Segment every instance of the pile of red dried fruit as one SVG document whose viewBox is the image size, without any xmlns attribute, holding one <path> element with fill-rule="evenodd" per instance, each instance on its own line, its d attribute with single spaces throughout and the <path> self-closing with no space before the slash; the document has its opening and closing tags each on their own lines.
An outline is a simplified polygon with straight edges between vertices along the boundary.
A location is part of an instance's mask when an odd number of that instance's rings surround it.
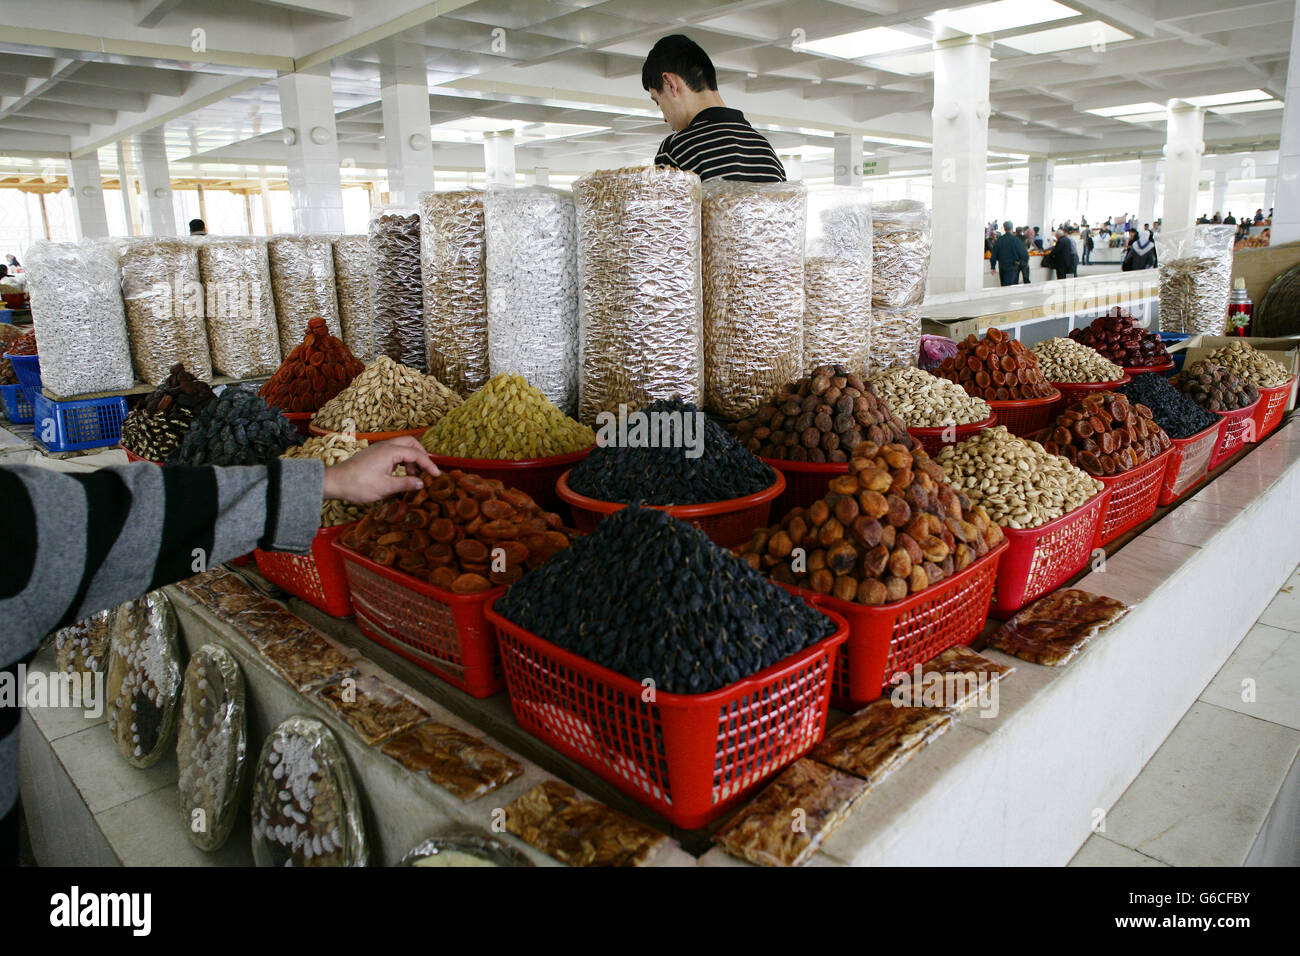
<svg viewBox="0 0 1300 956">
<path fill-rule="evenodd" d="M 1076 329 L 1069 332 L 1070 338 L 1093 349 L 1115 364 L 1130 368 L 1149 367 L 1167 365 L 1170 360 L 1166 347 L 1158 334 L 1136 327 L 1132 315 L 1118 306 L 1105 315 L 1095 319 L 1085 328 Z"/>
<path fill-rule="evenodd" d="M 340 543 L 380 565 L 392 567 L 459 594 L 477 593 L 516 581 L 526 569 L 534 569 L 571 543 L 559 515 L 543 511 L 529 495 L 490 479 L 456 470 L 437 476 L 422 474 L 424 487 L 378 507 L 342 534 Z"/>
<path fill-rule="evenodd" d="M 287 412 L 315 412 L 347 386 L 365 367 L 340 340 L 331 335 L 324 319 L 317 317 L 310 320 L 303 341 L 292 350 L 276 372 L 262 387 L 259 393 L 269 405 Z"/>
<path fill-rule="evenodd" d="M 1061 455 L 1092 476 L 1111 476 L 1131 470 L 1153 459 L 1171 446 L 1169 436 L 1154 422 L 1152 410 L 1139 403 L 1131 403 L 1125 395 L 1105 391 L 1091 394 L 1066 409 L 1054 423 L 1037 436 L 1048 453 Z"/>
<path fill-rule="evenodd" d="M 38 354 L 36 339 L 34 330 L 27 333 L 11 344 L 6 348 L 6 352 L 10 354 L 23 355 L 34 355 Z"/>
<path fill-rule="evenodd" d="M 1056 390 L 1049 384 L 1038 365 L 1037 356 L 1020 342 L 1009 337 L 1006 333 L 995 328 L 989 330 L 984 339 L 977 340 L 973 334 L 958 344 L 957 355 L 944 360 L 935 374 L 960 384 L 969 395 L 989 401 L 1001 401 L 1043 398 L 1055 394 Z"/>
</svg>

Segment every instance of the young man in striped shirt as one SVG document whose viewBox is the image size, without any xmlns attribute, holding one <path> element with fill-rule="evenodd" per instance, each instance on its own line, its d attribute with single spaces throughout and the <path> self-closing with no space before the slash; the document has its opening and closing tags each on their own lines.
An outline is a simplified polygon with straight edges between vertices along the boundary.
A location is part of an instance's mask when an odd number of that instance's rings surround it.
<svg viewBox="0 0 1300 956">
<path fill-rule="evenodd" d="M 751 182 L 785 182 L 785 169 L 767 139 L 750 125 L 741 111 L 727 108 L 719 95 L 714 67 L 704 49 L 682 34 L 660 38 L 648 55 L 642 68 L 642 82 L 673 132 L 661 145 L 654 163 L 696 172 L 703 181 L 718 178 Z"/>
<path fill-rule="evenodd" d="M 194 574 L 196 554 L 210 567 L 258 548 L 305 553 L 319 527 L 322 498 L 337 498 L 363 504 L 421 487 L 421 478 L 392 476 L 396 464 L 439 474 L 426 450 L 412 437 L 404 437 L 370 446 L 348 461 L 326 468 L 316 459 L 280 459 L 263 466 L 217 468 L 139 464 L 104 468 L 89 474 L 62 473 L 35 466 L 0 466 L 0 539 L 6 544 L 0 551 L 0 686 L 15 687 L 18 663 L 29 662 L 45 634 Z M 0 867 L 16 863 L 18 832 L 18 707 L 0 693 Z"/>
</svg>

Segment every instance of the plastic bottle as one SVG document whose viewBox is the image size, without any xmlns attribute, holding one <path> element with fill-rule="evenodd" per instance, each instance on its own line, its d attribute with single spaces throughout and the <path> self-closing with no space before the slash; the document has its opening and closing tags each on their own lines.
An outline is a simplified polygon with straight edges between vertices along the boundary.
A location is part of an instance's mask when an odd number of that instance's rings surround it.
<svg viewBox="0 0 1300 956">
<path fill-rule="evenodd" d="M 1253 316 L 1253 304 L 1248 295 L 1244 278 L 1236 278 L 1230 296 L 1227 311 L 1227 331 L 1229 335 L 1250 336 L 1251 332 Z"/>
</svg>

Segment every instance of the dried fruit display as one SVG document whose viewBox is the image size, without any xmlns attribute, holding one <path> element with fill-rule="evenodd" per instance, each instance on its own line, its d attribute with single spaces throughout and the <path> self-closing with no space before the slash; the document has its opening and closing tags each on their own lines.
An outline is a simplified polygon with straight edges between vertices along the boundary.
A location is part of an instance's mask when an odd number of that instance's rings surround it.
<svg viewBox="0 0 1300 956">
<path fill-rule="evenodd" d="M 921 666 L 920 681 L 913 685 L 913 673 L 906 673 L 891 697 L 905 707 L 943 707 L 957 714 L 973 704 L 987 705 L 991 692 L 987 689 L 1016 671 L 1013 666 L 1004 665 L 983 656 L 965 646 L 958 645 L 950 648 Z"/>
<path fill-rule="evenodd" d="M 1124 368 L 1108 360 L 1092 348 L 1072 339 L 1059 337 L 1044 340 L 1033 346 L 1032 350 L 1038 358 L 1039 367 L 1049 382 L 1070 383 L 1098 383 L 1118 381 L 1124 377 Z"/>
<path fill-rule="evenodd" d="M 180 361 L 203 381 L 212 379 L 212 366 L 205 319 L 197 246 L 184 239 L 137 238 L 122 241 L 120 261 L 122 298 L 125 303 L 126 321 L 135 373 L 144 382 L 155 386 L 165 380 L 171 367 Z"/>
<path fill-rule="evenodd" d="M 876 391 L 842 365 L 823 365 L 814 369 L 811 375 L 787 384 L 752 415 L 727 427 L 748 450 L 763 458 L 821 463 L 847 462 L 849 454 L 863 441 L 874 441 L 879 444 L 898 443 L 910 448 L 914 443 L 903 423 Z"/>
<path fill-rule="evenodd" d="M 984 400 L 969 395 L 955 383 L 912 366 L 898 366 L 874 373 L 867 381 L 906 426 L 919 428 L 971 424 L 987 420 L 994 413 Z"/>
<path fill-rule="evenodd" d="M 1162 230 L 1157 237 L 1160 291 L 1160 323 L 1163 331 L 1224 335 L 1227 318 L 1226 313 L 1231 283 L 1235 226 L 1203 225 L 1179 230 Z"/>
<path fill-rule="evenodd" d="M 849 462 L 849 473 L 832 479 L 829 494 L 806 509 L 794 509 L 777 525 L 757 531 L 738 553 L 752 569 L 760 569 L 774 580 L 871 606 L 899 601 L 959 572 L 1002 542 L 1003 532 L 986 511 L 950 485 L 943 469 L 922 450 L 867 441 L 856 447 Z"/>
<path fill-rule="evenodd" d="M 424 338 L 428 372 L 457 392 L 465 395 L 481 387 L 489 376 L 488 311 L 483 190 L 469 189 L 426 193 L 420 196 L 421 239 L 421 277 L 423 285 Z"/>
<path fill-rule="evenodd" d="M 677 399 L 656 401 L 643 410 L 650 424 L 649 433 L 661 440 L 670 430 L 656 427 L 656 421 L 677 422 L 675 434 L 681 438 L 690 427 L 696 449 L 686 440 L 662 440 L 653 447 L 599 445 L 569 472 L 568 487 L 579 495 L 606 502 L 638 502 L 655 505 L 687 505 L 729 500 L 755 494 L 773 485 L 777 480 L 773 469 L 742 447 L 714 421 L 706 419 L 695 405 Z"/>
<path fill-rule="evenodd" d="M 461 594 L 478 593 L 519 580 L 525 569 L 534 569 L 571 544 L 558 515 L 542 511 L 529 495 L 498 482 L 454 469 L 435 477 L 422 472 L 423 488 L 390 500 L 343 533 L 340 543 L 378 564 L 408 573 L 437 587 Z"/>
<path fill-rule="evenodd" d="M 0 328 L 0 356 L 6 353 L 23 354 L 37 354 L 37 349 L 34 332 L 24 332 L 21 328 L 9 323 L 1 323 Z M 18 380 L 11 363 L 8 359 L 0 358 L 0 385 L 17 384 Z M 19 348 L 29 348 L 31 351 L 14 352 Z"/>
<path fill-rule="evenodd" d="M 319 632 L 294 617 L 295 624 L 283 619 L 294 616 L 277 606 L 278 613 L 263 615 L 241 614 L 233 624 L 245 635 L 262 621 L 269 625 L 269 637 L 286 633 L 291 635 L 277 640 L 271 640 L 260 648 L 261 655 L 275 671 L 300 693 L 305 693 L 318 686 L 335 682 L 357 672 L 354 660 L 325 639 Z"/>
<path fill-rule="evenodd" d="M 273 237 L 267 242 L 267 247 L 281 354 L 287 355 L 304 335 L 312 318 L 323 318 L 331 335 L 341 336 L 342 330 L 339 319 L 335 284 L 333 246 L 331 237 L 320 235 L 283 235 Z"/>
<path fill-rule="evenodd" d="M 836 630 L 831 620 L 780 588 L 773 588 L 761 575 L 712 542 L 704 533 L 660 510 L 630 506 L 604 519 L 592 534 L 574 539 L 570 547 L 513 585 L 496 603 L 496 611 L 515 624 L 569 651 L 637 681 L 651 679 L 661 691 L 688 694 L 707 693 L 743 679 L 831 635 Z"/>
<path fill-rule="evenodd" d="M 262 238 L 223 237 L 198 240 L 199 265 L 205 293 L 205 305 L 208 339 L 214 372 L 236 378 L 253 378 L 271 374 L 280 363 L 281 350 L 266 242 Z"/>
<path fill-rule="evenodd" d="M 315 317 L 308 321 L 306 333 L 259 392 L 271 407 L 287 412 L 315 412 L 347 386 L 366 368 L 339 339 L 331 335 L 325 320 Z"/>
<path fill-rule="evenodd" d="M 243 676 L 234 657 L 221 645 L 205 644 L 193 654 L 184 674 L 177 748 L 180 819 L 192 843 L 206 851 L 218 850 L 228 839 L 238 816 L 246 751 L 246 714 Z"/>
<path fill-rule="evenodd" d="M 76 624 L 56 631 L 54 635 L 54 644 L 56 667 L 60 673 L 88 675 L 105 671 L 108 660 L 113 608 L 97 613 Z"/>
<path fill-rule="evenodd" d="M 286 449 L 302 442 L 302 435 L 278 410 L 270 408 L 258 394 L 244 388 L 227 387 L 218 398 L 202 407 L 180 444 L 167 458 L 168 463 L 192 465 L 250 465 L 266 463 L 282 454 Z"/>
<path fill-rule="evenodd" d="M 360 804 L 350 770 L 334 734 L 321 722 L 304 717 L 291 717 L 280 724 L 265 740 L 256 767 L 253 786 L 252 843 L 254 862 L 259 866 L 325 867 L 330 866 L 364 866 L 367 862 L 367 848 Z"/>
<path fill-rule="evenodd" d="M 857 375 L 866 375 L 871 321 L 871 284 L 868 270 L 857 260 L 810 254 L 806 257 L 804 281 L 805 307 L 803 330 L 803 367 L 809 369 L 826 364 L 842 365 Z"/>
<path fill-rule="evenodd" d="M 979 340 L 972 334 L 958 344 L 958 355 L 944 360 L 936 374 L 959 384 L 971 395 L 989 401 L 1000 401 L 1045 398 L 1055 393 L 1039 366 L 1037 356 L 1020 342 L 995 327 Z"/>
<path fill-rule="evenodd" d="M 701 273 L 700 269 L 701 185 L 696 173 L 668 167 L 641 167 L 598 172 L 573 182 L 577 217 L 581 348 L 580 421 L 593 426 L 600 411 L 617 411 L 620 404 L 639 409 L 655 399 L 680 396 L 699 404 L 703 390 Z"/>
<path fill-rule="evenodd" d="M 421 373 L 427 370 L 424 335 L 423 295 L 420 258 L 420 218 L 414 210 L 378 207 L 372 211 L 369 234 L 370 290 L 370 317 L 374 356 L 385 356 Z"/>
<path fill-rule="evenodd" d="M 1092 349 L 1106 359 L 1124 368 L 1153 367 L 1167 365 L 1170 360 L 1165 344 L 1158 334 L 1137 326 L 1132 315 L 1121 307 L 1115 307 L 1106 314 L 1093 320 L 1087 327 L 1075 329 L 1069 332 L 1070 339 Z M 1072 381 L 1065 379 L 1052 379 L 1059 381 Z"/>
<path fill-rule="evenodd" d="M 6 352 L 17 355 L 38 355 L 38 349 L 37 342 L 34 330 L 20 336 L 6 348 Z M 14 327 L 10 326 L 11 332 L 19 331 Z"/>
<path fill-rule="evenodd" d="M 571 866 L 597 867 L 614 866 L 642 866 L 649 862 L 667 841 L 665 835 L 595 801 L 580 795 L 571 787 L 558 781 L 549 780 L 534 787 L 505 808 L 506 829 L 534 847 Z"/>
<path fill-rule="evenodd" d="M 875 204 L 873 208 L 872 314 L 869 340 L 868 371 L 916 364 L 921 336 L 921 316 L 919 307 L 925 293 L 932 242 L 930 211 L 921 203 L 910 199 Z"/>
<path fill-rule="evenodd" d="M 943 448 L 936 458 L 952 485 L 986 510 L 991 518 L 1002 526 L 1017 530 L 1039 527 L 1080 507 L 1103 489 L 1104 485 L 1056 453 L 1049 453 L 1038 442 L 1015 436 L 1001 425 L 978 433 L 956 445 Z"/>
<path fill-rule="evenodd" d="M 175 612 L 165 594 L 159 589 L 120 606 L 114 611 L 111 630 L 111 657 L 107 676 L 108 726 L 123 757 L 134 766 L 143 768 L 153 765 L 170 749 L 174 741 L 181 676 Z"/>
<path fill-rule="evenodd" d="M 388 741 L 382 747 L 382 752 L 413 772 L 422 774 L 463 801 L 471 801 L 499 788 L 524 772 L 522 764 L 479 739 L 442 723 L 430 721 Z"/>
<path fill-rule="evenodd" d="M 1062 666 L 1074 657 L 1082 647 L 1102 630 L 1112 625 L 1129 611 L 1129 606 L 1113 599 L 1077 589 L 1061 589 L 1041 598 L 1015 615 L 991 636 L 989 646 L 1030 662 L 1050 666 Z"/>
<path fill-rule="evenodd" d="M 1220 419 L 1212 413 L 1199 405 L 1188 395 L 1175 388 L 1166 377 L 1154 374 L 1135 375 L 1131 382 L 1115 390 L 1128 398 L 1131 404 L 1140 404 L 1152 410 L 1153 421 L 1162 428 L 1171 439 L 1186 439 L 1220 423 Z"/>
<path fill-rule="evenodd" d="M 811 758 L 859 778 L 873 786 L 877 785 L 915 756 L 925 745 L 948 731 L 952 727 L 953 717 L 949 709 L 920 706 L 899 706 L 888 696 L 872 702 L 851 717 L 835 726 L 810 753 Z"/>
<path fill-rule="evenodd" d="M 754 799 L 747 804 L 718 831 L 712 840 L 732 855 L 757 865 L 770 866 L 804 866 L 843 822 L 860 799 L 870 793 L 866 781 L 808 759 L 799 759 L 785 769 Z M 802 826 L 794 827 L 791 822 L 795 818 L 802 820 Z"/>
<path fill-rule="evenodd" d="M 777 388 L 803 371 L 804 259 L 806 188 L 802 182 L 750 183 L 718 179 L 703 184 L 702 271 L 704 298 L 704 405 L 711 412 L 731 419 L 750 414 Z"/>
<path fill-rule="evenodd" d="M 494 376 L 462 404 L 451 410 L 421 436 L 421 442 L 431 453 L 448 457 L 500 460 L 532 459 L 574 453 L 590 447 L 595 443 L 595 434 L 592 429 L 568 417 L 541 392 L 520 375 L 503 373 Z"/>
<path fill-rule="evenodd" d="M 315 458 L 322 461 L 327 467 L 347 460 L 370 444 L 367 440 L 353 438 L 341 433 L 332 433 L 325 436 L 311 436 L 300 445 L 287 449 L 281 458 Z M 358 519 L 380 506 L 382 502 L 361 505 L 338 499 L 323 499 L 321 513 L 321 527 L 325 528 L 345 524 Z"/>
<path fill-rule="evenodd" d="M 1247 407 L 1259 399 L 1259 392 L 1255 385 L 1207 359 L 1203 359 L 1188 366 L 1171 380 L 1174 387 L 1188 395 L 1199 405 L 1213 412 L 1231 411 Z"/>
<path fill-rule="evenodd" d="M 1249 343 L 1242 341 L 1233 341 L 1205 355 L 1205 360 L 1221 367 L 1257 387 L 1275 387 L 1283 384 L 1291 378 L 1289 370 L 1253 347 Z"/>
<path fill-rule="evenodd" d="M 1109 476 L 1123 473 L 1146 463 L 1171 447 L 1169 436 L 1153 421 L 1153 411 L 1139 403 L 1131 403 L 1125 395 L 1109 391 L 1090 393 L 1060 414 L 1054 423 L 1039 434 L 1044 450 L 1051 455 L 1060 455 L 1092 476 Z"/>
<path fill-rule="evenodd" d="M 197 379 L 179 363 L 172 368 L 168 378 L 127 414 L 122 426 L 121 445 L 134 454 L 151 461 L 162 462 L 180 445 L 199 411 L 216 397 L 209 385 Z"/>
<path fill-rule="evenodd" d="M 324 404 L 313 418 L 311 423 L 324 430 L 369 433 L 406 430 L 434 425 L 449 410 L 461 404 L 463 398 L 434 378 L 380 355 L 345 388 Z"/>
<path fill-rule="evenodd" d="M 368 746 L 375 746 L 410 729 L 420 722 L 430 719 L 430 714 L 398 689 L 374 674 L 362 674 L 346 687 L 342 684 L 329 684 L 317 688 L 312 695 L 325 706 L 339 715 Z"/>
</svg>

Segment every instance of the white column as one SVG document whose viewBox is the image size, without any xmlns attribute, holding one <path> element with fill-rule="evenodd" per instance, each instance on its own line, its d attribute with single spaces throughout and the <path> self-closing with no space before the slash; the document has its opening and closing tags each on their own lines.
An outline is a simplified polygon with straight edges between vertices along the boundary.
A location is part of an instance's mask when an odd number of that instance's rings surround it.
<svg viewBox="0 0 1300 956">
<path fill-rule="evenodd" d="M 295 230 L 300 233 L 319 232 L 344 233 L 344 221 L 337 137 L 328 66 L 321 72 L 301 72 L 279 76 L 278 83 L 287 156 L 288 177 Z"/>
<path fill-rule="evenodd" d="M 533 185 L 540 186 L 549 186 L 549 167 L 541 166 L 535 166 L 533 173 Z"/>
<path fill-rule="evenodd" d="M 512 130 L 485 133 L 484 148 L 486 179 L 488 184 L 498 184 L 512 186 L 516 185 L 516 163 L 514 147 L 514 134 Z"/>
<path fill-rule="evenodd" d="M 117 141 L 116 145 L 120 195 L 123 207 L 124 219 L 128 235 L 132 236 L 141 235 L 138 211 L 132 145 L 127 139 Z"/>
<path fill-rule="evenodd" d="M 1157 161 L 1151 160 L 1141 160 L 1140 185 L 1138 211 L 1138 221 L 1144 223 L 1155 223 L 1155 207 L 1158 183 Z"/>
<path fill-rule="evenodd" d="M 1167 142 L 1164 148 L 1165 160 L 1165 181 L 1162 230 L 1166 233 L 1194 225 L 1196 218 L 1196 205 L 1202 155 L 1204 151 L 1203 132 L 1204 110 L 1176 101 L 1168 108 L 1167 125 Z"/>
<path fill-rule="evenodd" d="M 1218 214 L 1225 217 L 1227 213 L 1225 205 L 1228 182 L 1227 171 L 1221 169 L 1214 172 L 1211 215 Z"/>
<path fill-rule="evenodd" d="M 1264 182 L 1264 191 L 1263 210 L 1266 217 L 1269 211 L 1275 204 L 1276 176 L 1267 176 Z"/>
<path fill-rule="evenodd" d="M 803 179 L 802 161 L 800 156 L 796 155 L 779 156 L 779 158 L 785 170 L 788 181 L 795 181 Z"/>
<path fill-rule="evenodd" d="M 1045 236 L 1051 228 L 1052 200 L 1054 185 L 1054 161 L 1050 159 L 1031 159 L 1028 169 L 1028 220 L 1025 225 L 1039 228 L 1040 234 Z"/>
<path fill-rule="evenodd" d="M 422 193 L 435 189 L 435 178 L 429 134 L 430 125 L 429 96 L 426 74 L 422 66 L 381 71 L 381 98 L 390 199 L 395 204 L 414 205 Z"/>
<path fill-rule="evenodd" d="M 861 135 L 836 133 L 833 138 L 833 162 L 834 182 L 838 185 L 862 185 L 862 139 Z M 787 173 L 787 178 L 791 178 Z"/>
<path fill-rule="evenodd" d="M 177 232 L 163 127 L 157 127 L 135 136 L 135 144 L 140 180 L 142 225 L 144 234 L 152 236 L 176 236 Z"/>
<path fill-rule="evenodd" d="M 1271 228 L 1271 243 L 1275 245 L 1300 239 L 1300 0 L 1297 0 L 1291 40 L 1291 56 L 1288 66 L 1286 95 L 1283 113 L 1276 181 L 1275 213 Z"/>
<path fill-rule="evenodd" d="M 933 131 L 933 191 L 932 214 L 933 248 L 930 264 L 929 291 L 938 294 L 982 289 L 985 268 L 983 256 L 989 103 L 990 41 L 978 36 L 936 43 L 935 48 Z"/>
<path fill-rule="evenodd" d="M 85 157 L 70 159 L 68 163 L 69 183 L 72 198 L 78 238 L 103 238 L 109 235 L 98 155 L 93 154 Z"/>
</svg>

